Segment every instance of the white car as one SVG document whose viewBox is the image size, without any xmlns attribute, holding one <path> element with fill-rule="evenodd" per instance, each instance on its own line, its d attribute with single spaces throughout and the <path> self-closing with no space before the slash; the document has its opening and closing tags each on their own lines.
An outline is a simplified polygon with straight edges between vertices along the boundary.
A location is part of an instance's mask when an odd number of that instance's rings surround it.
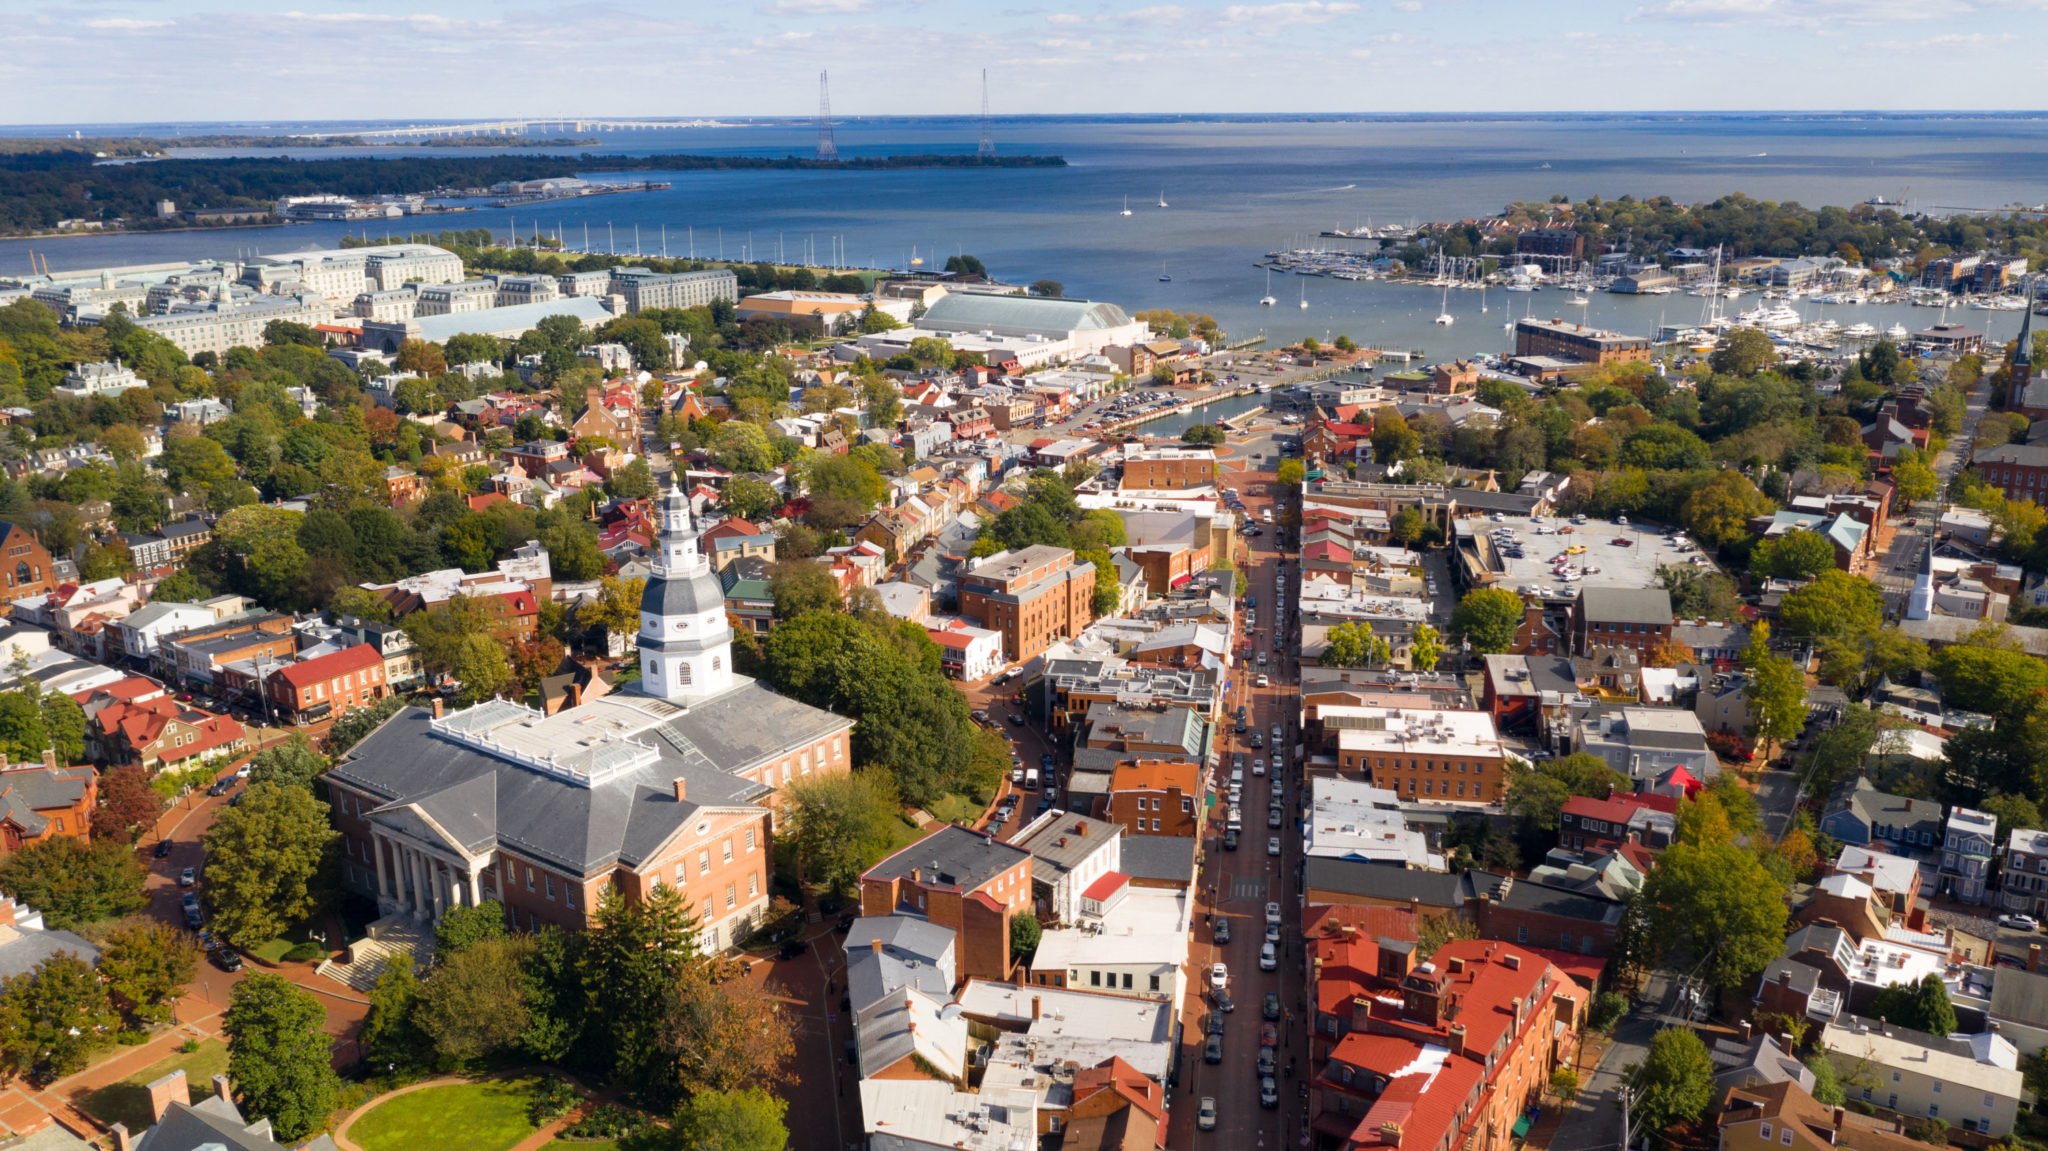
<svg viewBox="0 0 2048 1151">
<path fill-rule="evenodd" d="M 1268 902 L 1265 906 L 1265 922 L 1278 925 L 1281 921 L 1281 905 L 1277 902 Z M 1222 964 L 1218 964 L 1219 969 Z"/>
<path fill-rule="evenodd" d="M 1277 857 L 1281 855 L 1281 844 L 1280 837 L 1276 836 L 1270 836 L 1268 842 L 1267 855 Z"/>
<path fill-rule="evenodd" d="M 1216 1129 L 1218 1121 L 1218 1114 L 1216 1102 L 1213 1097 L 1202 1097 L 1198 1108 L 1197 1123 L 1198 1130 L 1207 1131 L 1212 1131 Z"/>
<path fill-rule="evenodd" d="M 1259 962 L 1260 970 L 1269 972 L 1277 970 L 1277 951 L 1274 943 L 1267 942 L 1262 945 Z"/>
<path fill-rule="evenodd" d="M 1228 972 L 1226 963 L 1220 961 L 1213 964 L 1210 971 L 1209 977 L 1211 989 L 1220 991 L 1226 988 L 1228 981 Z"/>
<path fill-rule="evenodd" d="M 2030 915 L 2013 913 L 1998 916 L 1999 925 L 2011 929 L 2025 931 L 2034 931 L 2039 929 L 2039 922 Z"/>
</svg>

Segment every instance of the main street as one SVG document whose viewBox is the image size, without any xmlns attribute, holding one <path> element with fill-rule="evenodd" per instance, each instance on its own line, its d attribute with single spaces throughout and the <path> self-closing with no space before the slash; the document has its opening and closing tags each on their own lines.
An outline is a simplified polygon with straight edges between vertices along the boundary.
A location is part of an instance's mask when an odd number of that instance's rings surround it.
<svg viewBox="0 0 2048 1151">
<path fill-rule="evenodd" d="M 1307 1051 L 1302 1015 L 1304 976 L 1300 942 L 1299 865 L 1300 759 L 1298 755 L 1292 627 L 1273 628 L 1274 584 L 1288 555 L 1280 546 L 1283 537 L 1277 526 L 1239 550 L 1239 566 L 1262 627 L 1252 634 L 1246 654 L 1234 667 L 1219 733 L 1214 805 L 1203 834 L 1203 853 L 1183 1015 L 1184 1028 L 1178 1089 L 1172 1095 L 1171 1143 L 1178 1147 L 1258 1148 L 1287 1146 L 1300 1138 L 1305 1109 L 1299 1094 Z M 1269 510 L 1283 520 L 1272 473 L 1277 447 L 1268 425 L 1257 424 L 1250 439 L 1232 438 L 1221 483 L 1240 489 L 1250 521 Z M 1278 1022 L 1279 1109 L 1262 1109 L 1256 1067 L 1264 997 L 1275 992 L 1285 1012 Z M 1222 1064 L 1204 1063 L 1205 1019 L 1214 1006 L 1206 997 L 1210 964 L 1225 962 L 1236 1011 L 1227 1014 Z M 1283 754 L 1286 767 L 1261 778 L 1246 770 L 1239 849 L 1224 850 L 1223 837 L 1233 754 L 1252 760 Z M 1277 972 L 1258 970 L 1267 902 L 1279 902 L 1282 914 Z M 1272 778 L 1282 781 L 1283 828 L 1270 831 L 1263 816 Z M 1220 1122 L 1212 1134 L 1193 1130 L 1201 1098 L 1215 1098 Z M 1214 923 L 1221 917 L 1230 920 L 1231 942 L 1214 943 Z M 1231 731 L 1238 706 L 1247 708 L 1247 731 L 1241 738 Z M 1248 741 L 1252 730 L 1262 732 L 1265 747 L 1254 749 Z M 1267 854 L 1268 836 L 1280 838 L 1281 855 Z M 1255 652 L 1267 651 L 1267 667 L 1258 666 Z M 1268 675 L 1268 687 L 1255 686 L 1258 674 Z M 1283 738 L 1270 739 L 1276 724 Z"/>
</svg>

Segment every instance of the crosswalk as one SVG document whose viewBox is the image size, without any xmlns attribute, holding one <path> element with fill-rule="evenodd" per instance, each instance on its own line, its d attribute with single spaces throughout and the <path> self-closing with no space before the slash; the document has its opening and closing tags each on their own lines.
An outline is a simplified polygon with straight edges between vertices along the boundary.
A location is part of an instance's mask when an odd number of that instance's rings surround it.
<svg viewBox="0 0 2048 1151">
<path fill-rule="evenodd" d="M 1268 887 L 1267 880 L 1262 876 L 1240 876 L 1232 878 L 1231 895 L 1232 900 L 1248 899 L 1262 902 L 1266 900 Z"/>
</svg>

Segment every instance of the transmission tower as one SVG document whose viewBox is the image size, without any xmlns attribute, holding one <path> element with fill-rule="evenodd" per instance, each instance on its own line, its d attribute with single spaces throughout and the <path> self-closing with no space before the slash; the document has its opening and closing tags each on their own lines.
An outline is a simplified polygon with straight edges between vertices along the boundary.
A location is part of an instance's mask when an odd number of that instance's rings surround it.
<svg viewBox="0 0 2048 1151">
<path fill-rule="evenodd" d="M 838 158 L 831 114 L 829 96 L 828 72 L 820 71 L 820 96 L 817 123 L 819 135 L 817 150 L 817 159 L 835 162 Z"/>
<path fill-rule="evenodd" d="M 982 97 L 979 127 L 980 131 L 978 153 L 979 157 L 993 157 L 996 153 L 991 127 L 986 69 L 981 73 L 982 89 Z"/>
</svg>

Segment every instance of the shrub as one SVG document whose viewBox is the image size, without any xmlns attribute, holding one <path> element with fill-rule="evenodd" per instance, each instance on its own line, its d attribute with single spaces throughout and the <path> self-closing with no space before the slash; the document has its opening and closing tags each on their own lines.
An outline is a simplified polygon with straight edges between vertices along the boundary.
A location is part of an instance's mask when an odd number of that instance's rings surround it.
<svg viewBox="0 0 2048 1151">
<path fill-rule="evenodd" d="M 536 1127 L 541 1127 L 568 1113 L 581 1102 L 582 1096 L 572 1084 L 562 1079 L 547 1079 L 537 1088 L 529 1104 L 529 1118 Z"/>
<path fill-rule="evenodd" d="M 311 941 L 305 941 L 294 945 L 282 956 L 286 961 L 295 962 L 310 962 L 321 958 L 326 955 L 326 950 L 321 944 Z"/>
<path fill-rule="evenodd" d="M 1610 991 L 1601 993 L 1594 998 L 1588 1013 L 1588 1025 L 1595 1031 L 1608 1032 L 1616 1025 L 1628 1009 L 1628 1001 L 1623 995 Z"/>
<path fill-rule="evenodd" d="M 606 1102 L 594 1108 L 590 1112 L 564 1128 L 561 1135 L 573 1139 L 618 1139 L 633 1134 L 647 1124 L 646 1118 L 638 1113 Z"/>
</svg>

